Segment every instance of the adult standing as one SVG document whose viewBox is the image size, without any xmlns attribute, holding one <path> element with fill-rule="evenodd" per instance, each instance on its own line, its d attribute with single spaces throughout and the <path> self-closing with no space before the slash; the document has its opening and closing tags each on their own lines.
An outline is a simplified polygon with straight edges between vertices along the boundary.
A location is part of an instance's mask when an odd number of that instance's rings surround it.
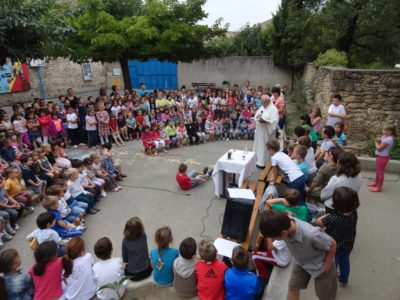
<svg viewBox="0 0 400 300">
<path fill-rule="evenodd" d="M 77 108 L 79 101 L 79 100 L 74 94 L 74 92 L 72 88 L 68 88 L 67 91 L 67 95 L 66 100 L 69 100 L 70 104 L 71 107 L 75 110 Z"/>
<path fill-rule="evenodd" d="M 255 116 L 256 124 L 255 137 L 254 139 L 253 150 L 256 154 L 257 160 L 257 167 L 263 168 L 269 160 L 269 158 L 267 150 L 266 145 L 269 140 L 274 138 L 278 122 L 279 117 L 277 108 L 272 104 L 268 95 L 262 95 L 261 98 L 262 105 L 257 111 Z"/>
<path fill-rule="evenodd" d="M 285 101 L 281 94 L 281 89 L 278 87 L 273 87 L 271 93 L 272 91 L 272 95 L 271 100 L 274 104 L 278 110 L 279 116 L 279 120 L 278 125 L 280 129 L 284 129 L 283 128 L 285 124 Z"/>
</svg>

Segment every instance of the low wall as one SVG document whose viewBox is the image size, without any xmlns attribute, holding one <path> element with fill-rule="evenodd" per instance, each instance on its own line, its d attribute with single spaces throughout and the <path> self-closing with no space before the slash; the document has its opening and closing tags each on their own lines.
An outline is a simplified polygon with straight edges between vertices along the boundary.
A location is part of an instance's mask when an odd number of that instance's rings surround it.
<svg viewBox="0 0 400 300">
<path fill-rule="evenodd" d="M 42 69 L 42 78 L 45 94 L 45 98 L 56 98 L 61 94 L 66 95 L 66 91 L 69 87 L 73 88 L 76 93 L 98 92 L 101 87 L 106 87 L 106 68 L 100 63 L 91 63 L 92 74 L 93 80 L 89 81 L 84 81 L 83 78 L 81 65 L 72 62 L 66 59 L 61 58 L 48 62 Z M 21 102 L 32 101 L 34 97 L 42 98 L 39 84 L 38 75 L 38 68 L 33 68 L 27 67 L 31 85 L 31 90 L 22 92 L 0 94 L 0 106 L 9 106 L 15 103 Z"/>
<path fill-rule="evenodd" d="M 348 123 L 348 136 L 352 139 L 358 141 L 364 141 L 373 138 L 379 133 L 384 123 L 396 124 L 398 130 L 400 127 L 400 71 L 396 70 L 371 70 L 351 69 L 328 67 L 320 67 L 317 73 L 317 77 L 315 82 L 316 90 L 315 104 L 319 105 L 322 111 L 323 117 L 326 119 L 328 108 L 334 94 L 342 94 L 344 103 L 347 113 L 350 117 Z"/>
<path fill-rule="evenodd" d="M 234 56 L 232 57 L 215 58 L 211 59 L 194 61 L 190 63 L 178 63 L 178 82 L 179 86 L 183 85 L 192 86 L 192 83 L 214 83 L 218 86 L 221 86 L 223 81 L 229 81 L 232 86 L 235 82 L 241 87 L 245 80 L 249 80 L 252 87 L 256 87 L 259 85 L 271 87 L 279 82 L 282 85 L 286 84 L 291 87 L 291 71 L 274 65 L 272 57 L 242 57 Z"/>
</svg>

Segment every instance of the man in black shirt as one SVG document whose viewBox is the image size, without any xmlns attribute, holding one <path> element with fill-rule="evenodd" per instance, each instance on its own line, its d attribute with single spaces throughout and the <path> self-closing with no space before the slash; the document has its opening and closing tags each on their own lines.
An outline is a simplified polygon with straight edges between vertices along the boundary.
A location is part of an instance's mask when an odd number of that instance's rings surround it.
<svg viewBox="0 0 400 300">
<path fill-rule="evenodd" d="M 67 90 L 67 94 L 66 99 L 68 99 L 70 102 L 70 106 L 75 110 L 78 105 L 79 100 L 74 94 L 74 92 L 72 88 L 68 88 Z"/>
</svg>

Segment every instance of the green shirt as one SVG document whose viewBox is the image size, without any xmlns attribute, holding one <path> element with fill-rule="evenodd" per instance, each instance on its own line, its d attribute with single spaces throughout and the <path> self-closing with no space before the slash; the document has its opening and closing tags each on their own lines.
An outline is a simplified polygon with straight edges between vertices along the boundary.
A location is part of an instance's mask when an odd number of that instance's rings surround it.
<svg viewBox="0 0 400 300">
<path fill-rule="evenodd" d="M 166 126 L 164 129 L 167 133 L 169 137 L 177 135 L 176 134 L 176 128 L 173 126 Z"/>
<path fill-rule="evenodd" d="M 308 222 L 309 218 L 308 210 L 307 207 L 302 205 L 294 207 L 286 206 L 282 204 L 276 203 L 277 204 L 272 204 L 272 209 L 278 210 L 281 211 L 287 211 L 291 213 L 297 218 L 303 221 Z"/>
<path fill-rule="evenodd" d="M 303 124 L 304 127 L 308 127 L 310 129 L 310 133 L 309 135 L 311 139 L 312 142 L 314 142 L 318 141 L 318 136 L 315 132 L 313 128 L 306 124 Z"/>
</svg>

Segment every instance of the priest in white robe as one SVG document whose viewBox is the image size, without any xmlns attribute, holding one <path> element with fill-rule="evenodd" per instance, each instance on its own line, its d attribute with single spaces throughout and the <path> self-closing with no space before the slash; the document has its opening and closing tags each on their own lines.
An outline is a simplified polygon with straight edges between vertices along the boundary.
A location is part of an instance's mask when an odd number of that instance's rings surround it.
<svg viewBox="0 0 400 300">
<path fill-rule="evenodd" d="M 270 158 L 269 157 L 266 146 L 267 142 L 271 139 L 275 139 L 276 135 L 276 131 L 279 119 L 279 114 L 277 109 L 274 104 L 272 104 L 268 95 L 262 95 L 261 99 L 262 103 L 255 116 L 256 123 L 256 127 L 253 148 L 253 152 L 257 153 L 256 154 L 257 160 L 257 167 L 265 167 Z"/>
</svg>

